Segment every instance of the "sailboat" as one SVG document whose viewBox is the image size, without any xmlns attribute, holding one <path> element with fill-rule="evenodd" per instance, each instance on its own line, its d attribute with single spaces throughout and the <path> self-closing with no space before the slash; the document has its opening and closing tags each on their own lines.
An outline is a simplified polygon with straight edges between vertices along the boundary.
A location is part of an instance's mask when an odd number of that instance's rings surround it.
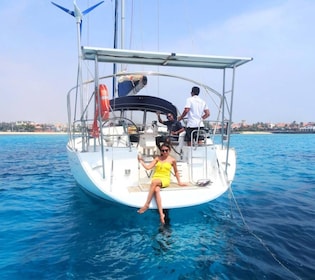
<svg viewBox="0 0 315 280">
<path fill-rule="evenodd" d="M 172 156 L 176 159 L 181 181 L 188 184 L 183 187 L 177 185 L 175 175 L 171 175 L 171 186 L 160 190 L 164 209 L 188 207 L 207 203 L 221 196 L 231 187 L 236 172 L 236 152 L 230 144 L 235 73 L 238 67 L 251 61 L 252 57 L 233 57 L 177 53 L 134 50 L 88 46 L 81 46 L 80 35 L 82 16 L 102 3 L 101 2 L 81 13 L 75 2 L 74 12 L 54 4 L 74 16 L 78 25 L 78 45 L 79 55 L 77 84 L 68 91 L 67 98 L 69 128 L 67 148 L 68 157 L 72 173 L 78 184 L 87 192 L 102 199 L 116 203 L 138 208 L 142 206 L 146 200 L 151 181 L 152 171 L 145 170 L 138 161 L 139 153 L 145 162 L 151 162 L 160 152 L 156 139 L 167 134 L 166 127 L 156 121 L 158 113 L 165 116 L 170 113 L 176 117 L 180 114 L 175 102 L 187 98 L 193 85 L 201 88 L 203 99 L 211 105 L 211 118 L 205 122 L 205 129 L 196 128 L 197 139 L 191 139 L 191 146 L 184 139 L 184 133 L 169 141 Z M 177 73 L 182 72 L 190 73 L 190 69 L 197 69 L 201 71 L 219 71 L 222 84 L 219 90 L 196 80 L 190 76 L 184 77 Z M 161 97 L 156 84 L 173 85 L 173 79 L 187 88 L 187 92 L 182 95 L 167 92 L 168 97 Z M 126 71 L 115 73 L 102 74 L 103 65 L 111 65 L 122 64 L 149 70 L 133 71 Z M 83 65 L 91 65 L 92 77 L 83 81 Z M 157 204 L 153 199 L 149 207 L 156 210 Z"/>
</svg>

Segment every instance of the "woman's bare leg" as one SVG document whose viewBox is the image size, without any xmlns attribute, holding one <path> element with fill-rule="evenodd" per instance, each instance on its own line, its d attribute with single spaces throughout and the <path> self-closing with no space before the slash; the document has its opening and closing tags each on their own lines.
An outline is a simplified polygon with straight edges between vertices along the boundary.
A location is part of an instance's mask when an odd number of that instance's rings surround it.
<svg viewBox="0 0 315 280">
<path fill-rule="evenodd" d="M 143 207 L 138 210 L 137 212 L 141 214 L 145 212 L 149 207 L 149 205 L 155 193 L 157 187 L 159 189 L 161 185 L 161 181 L 159 179 L 155 179 L 153 180 L 152 180 L 149 192 L 147 198 L 147 199 Z"/>
<path fill-rule="evenodd" d="M 160 220 L 162 224 L 165 224 L 165 213 L 164 215 L 162 205 L 160 191 L 160 187 L 156 187 L 155 190 L 155 197 L 158 208 L 158 209 L 160 216 Z"/>
</svg>

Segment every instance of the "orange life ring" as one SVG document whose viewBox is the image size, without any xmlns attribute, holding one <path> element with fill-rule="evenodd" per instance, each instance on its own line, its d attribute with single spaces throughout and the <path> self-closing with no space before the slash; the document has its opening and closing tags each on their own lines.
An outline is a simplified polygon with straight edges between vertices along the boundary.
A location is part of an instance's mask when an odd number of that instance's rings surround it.
<svg viewBox="0 0 315 280">
<path fill-rule="evenodd" d="M 101 108 L 101 112 L 102 120 L 106 120 L 109 118 L 110 104 L 108 94 L 108 90 L 106 86 L 107 85 L 101 84 L 99 86 L 99 95 Z M 98 102 L 98 97 L 96 100 L 97 104 Z M 96 106 L 96 110 L 97 108 L 98 110 L 98 106 Z M 97 115 L 99 111 L 97 110 L 96 114 L 97 112 Z"/>
<path fill-rule="evenodd" d="M 109 117 L 110 107 L 110 103 L 109 99 L 107 86 L 103 84 L 100 84 L 98 94 L 96 94 L 95 99 L 96 103 L 95 110 L 94 120 L 92 128 L 92 135 L 93 137 L 97 137 L 99 136 L 98 119 L 99 115 L 99 111 L 100 109 L 102 121 L 103 120 L 107 120 Z M 100 103 L 100 107 L 99 109 L 99 105 Z"/>
</svg>

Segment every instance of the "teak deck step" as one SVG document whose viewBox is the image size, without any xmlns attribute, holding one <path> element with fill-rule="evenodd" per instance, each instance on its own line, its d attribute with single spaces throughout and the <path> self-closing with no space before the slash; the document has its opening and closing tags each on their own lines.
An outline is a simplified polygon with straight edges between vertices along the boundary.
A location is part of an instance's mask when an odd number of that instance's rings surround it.
<svg viewBox="0 0 315 280">
<path fill-rule="evenodd" d="M 182 191 L 187 190 L 203 189 L 211 187 L 211 185 L 207 186 L 190 185 L 186 186 L 180 186 L 175 183 L 171 183 L 170 186 L 169 186 L 165 188 L 161 188 L 161 191 L 170 191 L 179 190 L 177 191 L 184 190 Z M 138 186 L 132 186 L 128 187 L 129 192 L 148 192 L 150 187 L 150 184 L 148 183 L 146 184 L 141 184 Z"/>
</svg>

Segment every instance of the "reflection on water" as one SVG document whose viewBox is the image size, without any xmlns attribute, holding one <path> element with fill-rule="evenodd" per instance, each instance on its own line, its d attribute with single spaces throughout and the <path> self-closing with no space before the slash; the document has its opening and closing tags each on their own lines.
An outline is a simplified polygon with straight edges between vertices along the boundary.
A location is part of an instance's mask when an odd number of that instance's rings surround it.
<svg viewBox="0 0 315 280">
<path fill-rule="evenodd" d="M 158 253 L 164 253 L 170 250 L 172 244 L 174 243 L 171 238 L 172 231 L 170 221 L 170 217 L 169 210 L 164 208 L 163 212 L 165 215 L 165 224 L 161 224 L 158 229 L 157 233 L 153 239 L 153 249 Z"/>
</svg>

